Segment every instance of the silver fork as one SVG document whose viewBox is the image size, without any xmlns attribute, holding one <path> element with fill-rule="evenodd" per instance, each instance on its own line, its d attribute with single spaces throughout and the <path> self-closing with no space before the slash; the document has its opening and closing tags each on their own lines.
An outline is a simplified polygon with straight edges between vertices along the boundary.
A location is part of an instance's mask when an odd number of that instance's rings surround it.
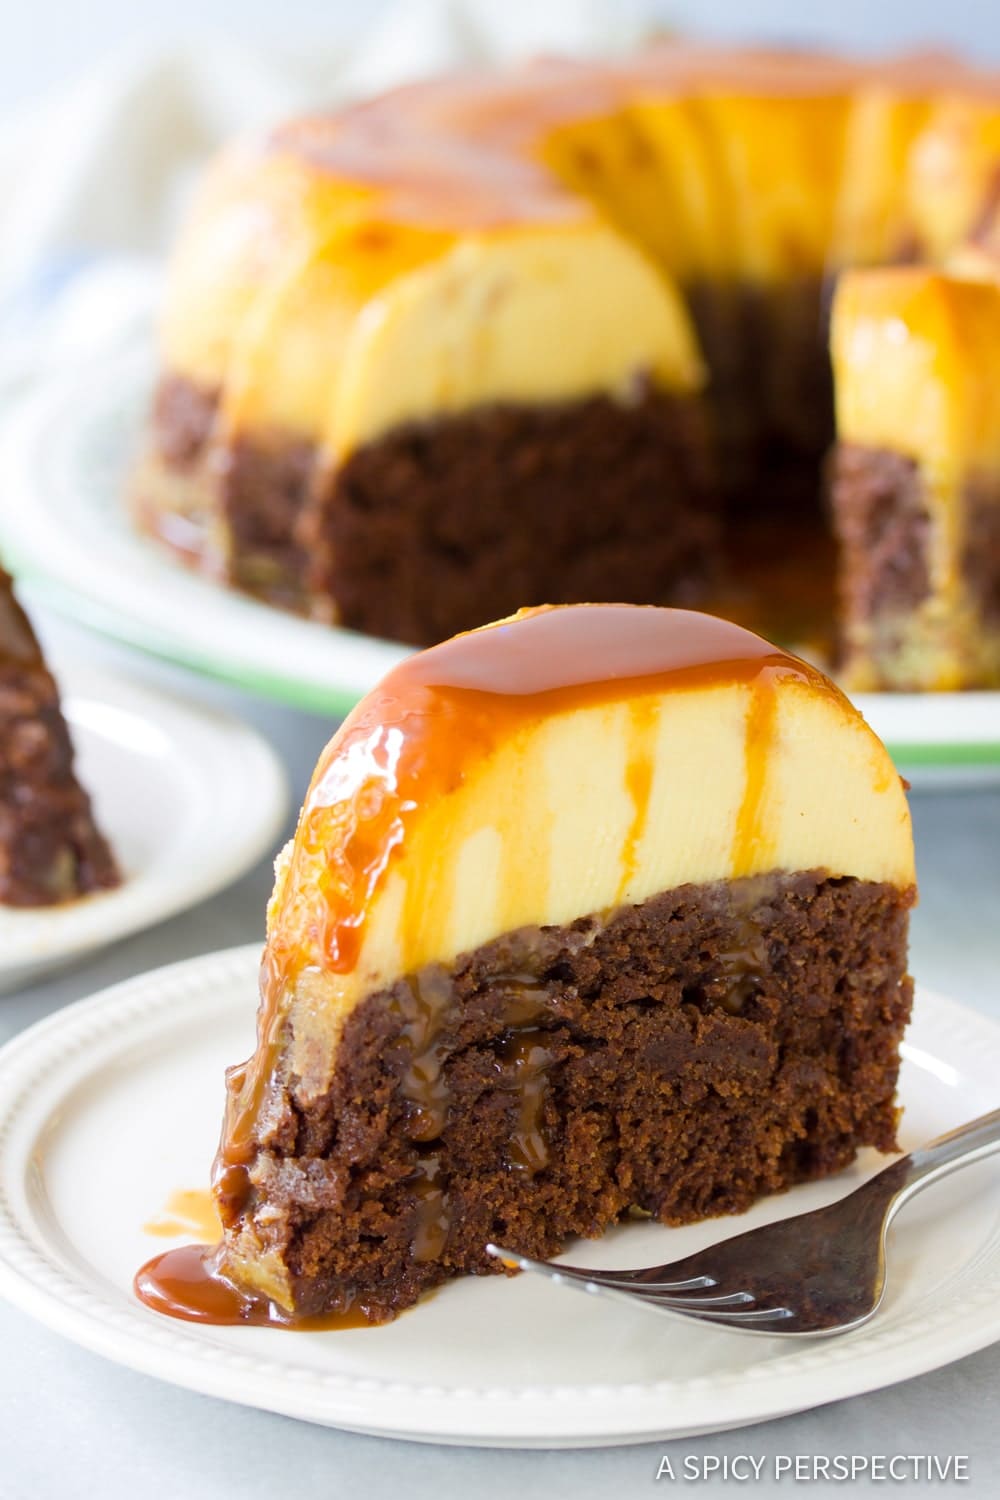
<svg viewBox="0 0 1000 1500">
<path fill-rule="evenodd" d="M 886 1288 L 886 1232 L 895 1215 L 916 1193 L 950 1173 L 1000 1150 L 1000 1110 L 996 1110 L 933 1140 L 918 1150 L 897 1159 L 848 1195 L 829 1206 L 744 1232 L 675 1262 L 644 1269 L 613 1271 L 566 1266 L 534 1259 L 490 1243 L 486 1252 L 506 1263 L 587 1292 L 625 1299 L 664 1313 L 765 1336 L 827 1336 L 847 1332 L 867 1322 L 878 1310 Z"/>
</svg>

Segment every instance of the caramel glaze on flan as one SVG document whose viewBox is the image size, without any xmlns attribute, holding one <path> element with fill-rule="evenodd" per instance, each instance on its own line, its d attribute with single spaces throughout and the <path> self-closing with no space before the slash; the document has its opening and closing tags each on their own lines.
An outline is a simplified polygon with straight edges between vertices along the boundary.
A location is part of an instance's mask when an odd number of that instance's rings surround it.
<svg viewBox="0 0 1000 1500">
<path fill-rule="evenodd" d="M 838 270 L 912 260 L 944 263 L 980 229 L 994 202 L 1000 155 L 1000 93 L 995 79 L 944 57 L 922 56 L 869 65 L 825 57 L 661 43 L 625 62 L 539 62 L 505 75 L 469 74 L 405 88 L 336 114 L 310 116 L 227 150 L 209 171 L 174 255 L 162 326 L 162 373 L 134 499 L 144 525 L 215 574 L 269 599 L 362 630 L 424 645 L 531 602 L 600 598 L 707 604 L 801 640 L 832 622 L 834 552 L 820 497 L 820 463 L 835 434 L 825 313 Z M 847 627 L 856 676 L 882 686 L 938 686 L 955 680 L 907 648 L 905 668 L 882 653 L 862 659 L 857 623 Z M 841 596 L 856 592 L 850 541 L 841 554 Z M 957 685 L 972 685 L 992 670 L 983 657 Z M 877 368 L 865 373 L 872 407 L 881 399 Z M 874 545 L 892 549 L 891 518 Z"/>
<path fill-rule="evenodd" d="M 633 1213 L 674 1224 L 743 1210 L 762 1194 L 841 1169 L 861 1146 L 894 1149 L 898 1044 L 910 1010 L 905 931 L 914 893 L 913 845 L 904 790 L 884 748 L 840 691 L 816 670 L 737 626 L 696 612 L 595 604 L 525 612 L 407 659 L 349 717 L 320 759 L 293 840 L 279 860 L 262 969 L 257 1049 L 248 1063 L 232 1070 L 214 1188 L 225 1231 L 220 1247 L 169 1252 L 139 1274 L 139 1295 L 182 1316 L 281 1321 L 360 1315 L 383 1322 L 444 1279 L 498 1270 L 483 1249 L 490 1239 L 542 1256 Z"/>
</svg>

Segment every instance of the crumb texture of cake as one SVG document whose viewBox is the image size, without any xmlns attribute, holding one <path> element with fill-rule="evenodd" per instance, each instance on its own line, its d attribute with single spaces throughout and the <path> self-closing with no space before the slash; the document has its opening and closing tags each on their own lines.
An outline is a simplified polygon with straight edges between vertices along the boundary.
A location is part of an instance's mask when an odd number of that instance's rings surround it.
<svg viewBox="0 0 1000 1500">
<path fill-rule="evenodd" d="M 10 577 L 0 570 L 0 903 L 15 907 L 49 906 L 118 885 L 119 877 L 110 848 L 94 822 L 89 797 L 75 776 L 72 741 L 60 707 L 58 692 L 29 621 L 14 597 Z"/>
<path fill-rule="evenodd" d="M 835 607 L 835 545 L 823 499 L 824 458 L 860 390 L 872 411 L 897 403 L 889 364 L 859 361 L 844 377 L 842 351 L 828 352 L 830 288 L 841 272 L 862 278 L 907 263 L 964 282 L 1000 286 L 1000 82 L 943 55 L 869 61 L 664 40 L 627 59 L 542 62 L 431 79 L 356 105 L 287 122 L 266 137 L 234 143 L 210 166 L 174 249 L 160 332 L 161 373 L 132 501 L 140 525 L 209 574 L 270 602 L 340 625 L 425 645 L 537 600 L 633 599 L 654 604 L 702 604 L 789 640 L 830 640 L 835 625 L 845 646 L 847 680 L 882 689 L 992 686 L 999 668 L 992 602 L 1000 591 L 1000 557 L 980 552 L 974 587 L 944 576 L 964 523 L 964 490 L 939 485 L 928 502 L 931 552 L 928 595 L 895 619 L 861 617 L 873 597 L 850 517 L 833 528 L 839 546 L 839 602 Z M 950 384 L 955 410 L 996 385 L 979 362 L 981 339 L 963 347 L 938 325 L 922 335 L 928 391 Z M 913 300 L 906 278 L 878 282 L 888 318 L 908 327 Z M 992 474 L 971 476 L 978 510 L 990 503 Z M 846 448 L 873 446 L 857 436 L 848 415 L 836 436 Z M 878 535 L 887 579 L 895 521 Z M 873 445 L 903 459 L 915 458 L 911 443 Z"/>
<path fill-rule="evenodd" d="M 355 1312 L 383 1321 L 450 1276 L 499 1270 L 483 1253 L 489 1239 L 542 1254 L 636 1212 L 673 1224 L 744 1209 L 762 1194 L 842 1168 L 861 1146 L 894 1147 L 899 1043 L 910 1009 L 905 934 L 915 893 L 912 838 L 904 789 L 883 746 L 839 690 L 814 668 L 728 621 L 685 610 L 595 605 L 531 609 L 405 660 L 354 710 L 319 761 L 293 840 L 278 861 L 262 970 L 257 1051 L 230 1074 L 214 1191 L 225 1231 L 213 1271 L 287 1320 Z"/>
<path fill-rule="evenodd" d="M 344 1025 L 333 1082 L 306 1108 L 297 1107 L 303 1081 L 286 1072 L 277 1078 L 268 1119 L 268 1145 L 254 1167 L 254 1189 L 268 1213 L 259 1231 L 261 1254 L 284 1266 L 293 1305 L 303 1316 L 358 1306 L 375 1322 L 389 1318 L 448 1276 L 493 1271 L 483 1246 L 493 1240 L 543 1258 L 559 1252 L 572 1236 L 595 1236 L 621 1218 L 638 1215 L 678 1224 L 745 1210 L 760 1196 L 841 1169 L 862 1146 L 895 1150 L 898 1045 L 910 1012 L 911 985 L 904 979 L 908 897 L 891 886 L 804 873 L 676 889 L 602 919 L 584 918 L 564 928 L 522 929 L 462 957 L 450 968 L 430 966 L 363 1000 Z"/>
<path fill-rule="evenodd" d="M 474 627 L 507 611 L 515 595 L 522 606 L 608 596 L 631 602 L 699 603 L 713 582 L 722 516 L 704 445 L 704 414 L 695 401 L 668 397 L 647 389 L 626 403 L 601 396 L 569 406 L 480 407 L 461 422 L 398 428 L 386 439 L 360 448 L 330 477 L 337 494 L 312 512 L 302 530 L 312 597 L 336 598 L 339 621 L 351 628 L 416 644 Z M 558 578 L 552 577 L 554 557 L 560 558 Z M 584 491 L 592 496 L 586 508 L 579 501 Z"/>
</svg>

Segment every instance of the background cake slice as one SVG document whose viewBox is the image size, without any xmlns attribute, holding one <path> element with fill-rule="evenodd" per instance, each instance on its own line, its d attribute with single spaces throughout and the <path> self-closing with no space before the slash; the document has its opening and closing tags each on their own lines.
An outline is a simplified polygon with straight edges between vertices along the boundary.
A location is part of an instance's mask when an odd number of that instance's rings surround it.
<svg viewBox="0 0 1000 1500">
<path fill-rule="evenodd" d="M 14 597 L 10 577 L 0 569 L 0 903 L 21 907 L 54 904 L 117 885 L 119 879 L 111 851 L 94 821 L 88 796 L 75 776 L 71 739 L 60 708 L 57 686 L 47 668 L 30 623 Z"/>
<path fill-rule="evenodd" d="M 406 660 L 355 710 L 320 759 L 294 839 L 280 859 L 269 914 L 256 1054 L 233 1071 L 214 1185 L 226 1232 L 212 1271 L 290 1318 L 351 1309 L 383 1321 L 448 1276 L 496 1271 L 483 1249 L 490 1239 L 539 1255 L 636 1212 L 674 1223 L 743 1210 L 761 1194 L 840 1169 L 861 1146 L 894 1148 L 898 1046 L 912 999 L 906 972 L 907 912 L 915 896 L 911 830 L 903 788 L 885 750 L 850 703 L 816 670 L 730 623 L 686 611 L 604 605 L 527 611 Z"/>
<path fill-rule="evenodd" d="M 838 442 L 832 463 L 831 511 L 840 544 L 840 589 L 845 683 L 853 689 L 956 689 L 1000 686 L 1000 283 L 917 267 L 853 271 L 841 278 L 833 311 L 832 346 L 836 377 Z"/>
</svg>

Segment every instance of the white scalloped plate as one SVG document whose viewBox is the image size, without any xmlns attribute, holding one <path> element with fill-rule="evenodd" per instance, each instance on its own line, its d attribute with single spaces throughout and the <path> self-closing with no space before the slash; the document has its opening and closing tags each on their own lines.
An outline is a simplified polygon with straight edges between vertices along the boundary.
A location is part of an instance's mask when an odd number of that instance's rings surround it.
<svg viewBox="0 0 1000 1500">
<path fill-rule="evenodd" d="M 168 1242 L 148 1238 L 142 1227 L 177 1189 L 203 1186 L 219 1125 L 223 1067 L 248 1053 L 253 1037 L 258 949 L 242 948 L 185 962 L 118 985 L 35 1026 L 0 1050 L 0 1292 L 65 1336 L 120 1363 L 203 1393 L 316 1422 L 384 1436 L 492 1446 L 593 1446 L 694 1434 L 751 1423 L 880 1387 L 943 1365 L 1000 1338 L 1000 1161 L 979 1163 L 927 1193 L 901 1215 L 891 1241 L 888 1304 L 873 1325 L 839 1341 L 789 1344 L 665 1322 L 658 1316 L 561 1291 L 530 1277 L 456 1282 L 388 1327 L 321 1333 L 250 1328 L 216 1329 L 171 1322 L 137 1304 L 129 1290 L 136 1267 Z M 924 993 L 919 997 L 903 1070 L 904 1144 L 915 1143 L 996 1105 L 1000 1027 L 952 1003 Z M 714 1222 L 679 1230 L 635 1223 L 583 1248 L 590 1263 L 635 1267 L 685 1254 L 734 1227 Z M 833 1183 L 806 1186 L 751 1210 L 738 1228 L 831 1201 L 876 1168 L 881 1159 L 869 1154 Z"/>
<path fill-rule="evenodd" d="M 146 345 L 87 366 L 83 375 L 46 379 L 11 405 L 0 430 L 0 545 L 11 566 L 43 601 L 115 638 L 207 674 L 307 709 L 343 716 L 406 652 L 399 645 L 292 616 L 224 588 L 190 570 L 132 528 L 124 499 L 148 404 L 154 369 L 151 347 Z M 904 770 L 935 782 L 994 779 L 1000 769 L 1000 691 L 950 694 L 873 694 L 859 696 L 858 704 Z"/>
<path fill-rule="evenodd" d="M 182 700 L 162 689 L 136 683 L 127 675 L 60 656 L 56 663 L 64 712 L 74 741 L 78 774 L 91 796 L 97 820 L 111 844 L 123 876 L 120 887 L 60 906 L 28 909 L 0 908 L 0 994 L 18 987 L 48 971 L 167 918 L 224 888 L 274 850 L 287 810 L 287 778 L 273 750 L 256 732 L 229 715 Z"/>
</svg>

